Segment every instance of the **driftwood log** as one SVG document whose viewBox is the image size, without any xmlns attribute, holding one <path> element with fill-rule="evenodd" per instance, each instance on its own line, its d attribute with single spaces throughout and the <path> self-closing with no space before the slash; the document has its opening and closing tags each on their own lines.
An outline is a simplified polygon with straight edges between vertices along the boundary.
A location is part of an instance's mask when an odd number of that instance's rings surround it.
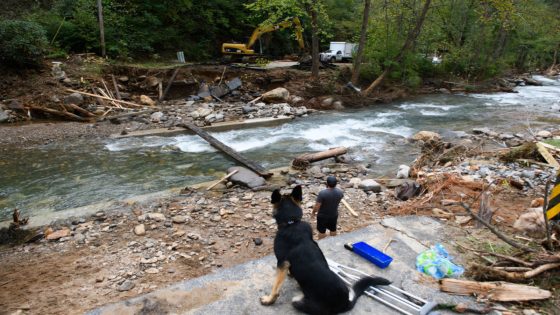
<svg viewBox="0 0 560 315">
<path fill-rule="evenodd" d="M 301 155 L 295 158 L 292 162 L 292 166 L 298 168 L 304 168 L 308 166 L 312 163 L 318 161 L 324 160 L 332 157 L 336 157 L 347 153 L 347 147 L 338 147 L 336 148 L 332 148 L 328 150 L 320 152 L 314 153 L 309 153 Z"/>
<path fill-rule="evenodd" d="M 96 117 L 96 115 L 89 111 L 74 104 L 69 103 L 71 104 L 66 104 L 62 105 L 68 110 L 71 111 L 75 111 L 81 114 L 86 117 Z"/>
<path fill-rule="evenodd" d="M 221 142 L 199 127 L 198 127 L 191 123 L 186 123 L 178 125 L 188 129 L 189 129 L 205 140 L 211 145 L 215 148 L 226 154 L 230 157 L 251 170 L 264 178 L 268 178 L 274 174 L 269 172 L 256 162 L 250 160 L 236 151 L 232 148 L 228 146 Z"/>
<path fill-rule="evenodd" d="M 440 281 L 440 290 L 444 292 L 452 293 L 460 295 L 477 295 L 475 296 L 486 298 L 492 301 L 508 302 L 509 301 L 520 301 L 541 300 L 551 298 L 551 292 L 536 287 L 505 282 L 481 282 L 452 279 L 444 279 Z"/>
<path fill-rule="evenodd" d="M 68 118 L 73 120 L 82 121 L 89 121 L 89 119 L 82 117 L 66 111 L 60 111 L 48 108 L 35 106 L 29 106 L 29 108 L 36 111 L 40 111 L 46 113 L 54 115 Z"/>
</svg>

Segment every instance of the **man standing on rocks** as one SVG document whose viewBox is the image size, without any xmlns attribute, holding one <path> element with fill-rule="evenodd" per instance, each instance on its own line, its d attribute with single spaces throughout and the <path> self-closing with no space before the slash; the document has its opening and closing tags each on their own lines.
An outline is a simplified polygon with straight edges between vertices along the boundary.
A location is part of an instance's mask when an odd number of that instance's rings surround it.
<svg viewBox="0 0 560 315">
<path fill-rule="evenodd" d="M 315 205 L 312 212 L 313 216 L 317 215 L 317 229 L 319 233 L 318 239 L 326 238 L 326 230 L 329 229 L 331 237 L 336 235 L 338 212 L 338 206 L 343 197 L 343 193 L 340 189 L 336 188 L 337 180 L 334 176 L 328 176 L 326 181 L 327 185 L 327 188 L 323 190 L 318 194 Z"/>
</svg>

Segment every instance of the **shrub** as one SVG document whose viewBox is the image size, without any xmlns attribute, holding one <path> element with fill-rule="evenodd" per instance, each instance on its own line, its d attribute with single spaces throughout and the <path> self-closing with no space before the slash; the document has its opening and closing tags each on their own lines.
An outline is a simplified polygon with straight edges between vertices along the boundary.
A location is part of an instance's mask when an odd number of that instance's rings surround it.
<svg viewBox="0 0 560 315">
<path fill-rule="evenodd" d="M 22 67 L 36 67 L 40 64 L 48 44 L 44 29 L 37 23 L 18 20 L 5 20 L 0 22 L 0 55 L 0 63 L 7 66 Z"/>
</svg>

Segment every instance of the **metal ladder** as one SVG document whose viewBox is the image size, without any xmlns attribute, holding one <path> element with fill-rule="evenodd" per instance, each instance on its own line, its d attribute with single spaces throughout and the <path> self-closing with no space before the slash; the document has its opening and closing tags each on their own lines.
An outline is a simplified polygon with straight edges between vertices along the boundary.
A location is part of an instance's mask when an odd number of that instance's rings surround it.
<svg viewBox="0 0 560 315">
<path fill-rule="evenodd" d="M 391 285 L 387 286 L 382 286 L 378 287 L 370 286 L 364 293 L 375 300 L 405 315 L 427 315 L 438 303 L 431 301 L 427 301 L 410 293 Z M 365 276 L 371 276 L 361 271 L 338 263 L 337 263 L 329 259 L 326 259 L 331 270 L 339 276 L 346 284 L 350 286 L 356 281 Z M 387 289 L 388 286 L 391 290 Z"/>
</svg>

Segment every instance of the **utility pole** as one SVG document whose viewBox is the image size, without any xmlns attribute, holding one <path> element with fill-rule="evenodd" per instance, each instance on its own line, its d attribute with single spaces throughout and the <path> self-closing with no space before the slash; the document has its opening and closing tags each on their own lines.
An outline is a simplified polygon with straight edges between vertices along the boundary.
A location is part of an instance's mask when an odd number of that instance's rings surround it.
<svg viewBox="0 0 560 315">
<path fill-rule="evenodd" d="M 104 57 L 106 56 L 105 39 L 104 32 L 103 11 L 102 4 L 102 0 L 97 0 L 98 12 L 99 27 L 100 33 L 101 56 Z"/>
</svg>

